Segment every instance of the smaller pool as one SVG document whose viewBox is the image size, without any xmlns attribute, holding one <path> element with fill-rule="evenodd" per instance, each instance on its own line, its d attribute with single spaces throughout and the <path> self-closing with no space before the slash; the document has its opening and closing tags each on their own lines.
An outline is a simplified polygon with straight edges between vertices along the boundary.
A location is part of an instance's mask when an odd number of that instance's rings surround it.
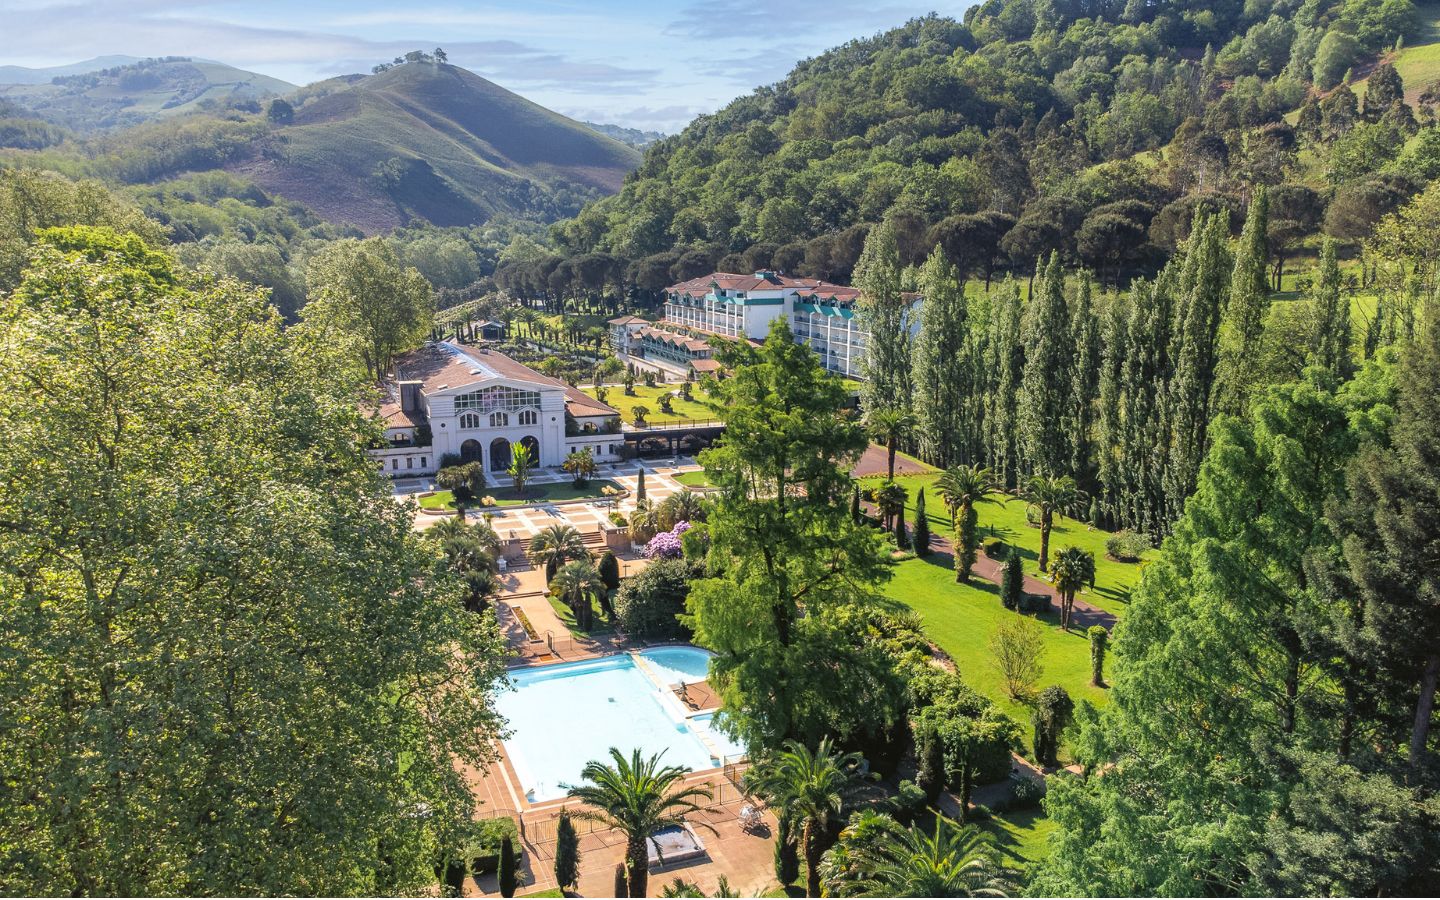
<svg viewBox="0 0 1440 900">
<path fill-rule="evenodd" d="M 708 669 L 712 654 L 705 650 L 693 647 L 674 646 L 654 648 L 640 651 L 638 655 L 644 658 L 655 671 L 665 685 L 681 683 L 687 684 L 705 681 L 708 676 Z"/>
</svg>

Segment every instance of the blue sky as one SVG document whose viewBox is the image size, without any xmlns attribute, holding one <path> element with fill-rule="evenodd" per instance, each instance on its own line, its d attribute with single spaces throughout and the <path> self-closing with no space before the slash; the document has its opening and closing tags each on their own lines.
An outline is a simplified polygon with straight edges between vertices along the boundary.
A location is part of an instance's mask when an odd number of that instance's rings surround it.
<svg viewBox="0 0 1440 900">
<path fill-rule="evenodd" d="M 672 132 L 697 114 L 711 111 L 757 86 L 779 80 L 795 62 L 854 37 L 867 36 L 933 10 L 958 17 L 974 0 L 611 0 L 532 0 L 528 2 L 449 2 L 445 0 L 288 2 L 257 0 L 242 3 L 193 0 L 0 0 L 0 64 L 56 66 L 110 53 L 140 56 L 182 55 L 210 58 L 298 83 L 361 70 L 410 49 L 445 48 L 452 60 L 544 105 L 574 117 Z"/>
</svg>

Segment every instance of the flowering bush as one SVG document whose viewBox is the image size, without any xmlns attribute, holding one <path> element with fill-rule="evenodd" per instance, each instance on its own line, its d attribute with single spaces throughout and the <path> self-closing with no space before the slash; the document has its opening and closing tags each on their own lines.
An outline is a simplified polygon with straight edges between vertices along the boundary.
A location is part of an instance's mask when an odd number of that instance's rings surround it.
<svg viewBox="0 0 1440 900">
<path fill-rule="evenodd" d="M 677 559 L 683 556 L 681 537 L 690 527 L 690 522 L 683 521 L 676 524 L 672 530 L 655 535 L 646 545 L 642 553 L 647 559 Z"/>
</svg>

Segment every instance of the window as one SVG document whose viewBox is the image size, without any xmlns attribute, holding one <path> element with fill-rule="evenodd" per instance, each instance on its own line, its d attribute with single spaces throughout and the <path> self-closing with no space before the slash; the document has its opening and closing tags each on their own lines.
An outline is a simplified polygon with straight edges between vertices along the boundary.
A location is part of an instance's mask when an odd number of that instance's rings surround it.
<svg viewBox="0 0 1440 900">
<path fill-rule="evenodd" d="M 490 427 L 505 427 L 509 425 L 509 414 L 505 412 L 493 412 L 489 418 L 489 423 Z"/>
<path fill-rule="evenodd" d="M 474 429 L 480 427 L 480 418 L 478 414 L 473 412 L 467 412 L 460 415 L 459 426 L 462 429 Z"/>
<path fill-rule="evenodd" d="M 407 457 L 407 464 L 406 469 L 413 469 L 414 460 L 412 457 Z"/>
<path fill-rule="evenodd" d="M 540 403 L 540 392 L 500 386 L 487 388 L 457 397 L 455 401 L 455 410 L 460 411 L 473 410 L 484 412 L 495 410 L 516 410 L 522 407 L 538 407 Z"/>
<path fill-rule="evenodd" d="M 427 466 L 427 462 L 428 458 L 423 456 L 420 459 L 420 468 L 425 469 Z"/>
<path fill-rule="evenodd" d="M 526 410 L 519 413 L 518 422 L 520 426 L 534 425 L 538 424 L 538 413 L 533 410 Z"/>
<path fill-rule="evenodd" d="M 391 467 L 392 471 L 398 470 L 398 459 L 392 458 L 391 462 L 392 466 Z"/>
</svg>

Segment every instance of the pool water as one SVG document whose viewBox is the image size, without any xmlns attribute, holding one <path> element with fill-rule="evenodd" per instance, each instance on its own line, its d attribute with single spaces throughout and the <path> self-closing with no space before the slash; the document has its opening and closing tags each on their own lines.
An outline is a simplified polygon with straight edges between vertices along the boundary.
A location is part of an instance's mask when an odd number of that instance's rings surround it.
<svg viewBox="0 0 1440 900">
<path fill-rule="evenodd" d="M 591 760 L 610 761 L 608 749 L 615 746 L 628 757 L 637 746 L 646 755 L 663 751 L 662 763 L 702 770 L 720 766 L 721 758 L 742 755 L 744 748 L 713 727 L 713 712 L 691 715 L 662 685 L 703 680 L 710 654 L 696 648 L 676 647 L 643 651 L 641 666 L 629 655 L 511 671 L 510 680 L 515 690 L 501 690 L 496 699 L 497 710 L 508 719 L 512 734 L 503 744 L 527 796 L 533 803 L 563 797 L 568 785 L 581 783 L 581 769 Z"/>
</svg>

